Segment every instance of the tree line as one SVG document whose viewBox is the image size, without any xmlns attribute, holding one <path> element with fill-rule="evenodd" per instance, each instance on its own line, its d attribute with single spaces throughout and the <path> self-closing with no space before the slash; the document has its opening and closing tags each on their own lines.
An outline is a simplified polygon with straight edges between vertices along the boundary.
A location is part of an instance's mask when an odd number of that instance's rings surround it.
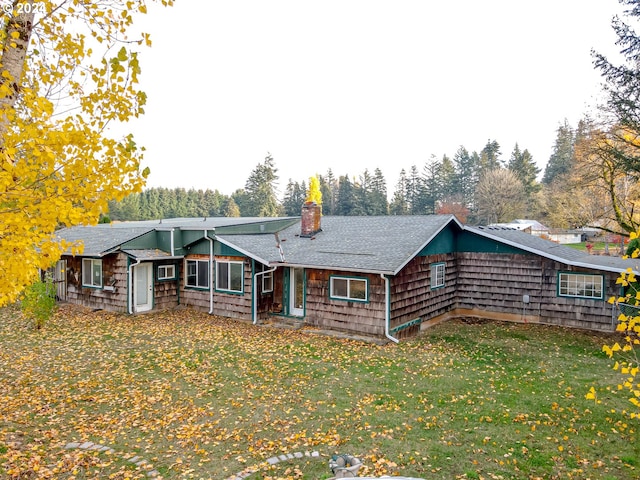
<svg viewBox="0 0 640 480">
<path fill-rule="evenodd" d="M 323 213 L 329 215 L 403 215 L 453 213 L 463 222 L 473 224 L 505 223 L 518 218 L 533 218 L 555 228 L 595 227 L 614 233 L 627 234 L 640 229 L 640 64 L 636 61 L 640 54 L 640 38 L 624 19 L 616 17 L 612 23 L 625 61 L 616 65 L 597 52 L 592 52 L 595 68 L 602 73 L 606 102 L 599 107 L 595 117 L 585 117 L 574 127 L 565 121 L 558 126 L 553 151 L 542 173 L 529 151 L 516 144 L 506 159 L 499 143 L 490 139 L 479 152 L 460 147 L 452 156 L 430 157 L 422 164 L 401 170 L 390 195 L 386 178 L 379 168 L 341 175 L 329 170 L 318 178 L 323 198 Z M 250 174 L 244 186 L 228 196 L 214 190 L 152 189 L 131 195 L 118 202 L 111 202 L 109 214 L 113 220 L 128 220 L 183 216 L 263 216 L 298 215 L 307 194 L 307 180 L 289 179 L 280 196 L 277 169 L 273 157 L 269 154 Z M 620 0 L 627 8 L 625 16 L 636 21 L 640 15 L 640 2 L 636 0 Z"/>
<path fill-rule="evenodd" d="M 323 214 L 328 215 L 408 215 L 454 213 L 464 222 L 486 223 L 507 221 L 537 212 L 536 196 L 542 187 L 536 179 L 540 171 L 527 149 L 523 150 L 516 144 L 507 161 L 503 160 L 499 143 L 490 139 L 480 152 L 470 152 L 462 145 L 452 157 L 446 155 L 441 158 L 431 157 L 421 166 L 413 165 L 409 170 L 401 169 L 391 197 L 388 193 L 387 180 L 379 167 L 370 172 L 367 168 L 357 176 L 349 174 L 336 176 L 330 168 L 325 174 L 317 175 L 323 200 Z M 111 220 L 139 220 L 175 217 L 248 216 L 297 216 L 308 194 L 308 180 L 288 180 L 282 196 L 279 195 L 278 170 L 272 155 L 267 155 L 263 162 L 257 165 L 246 180 L 244 188 L 238 189 L 230 195 L 225 195 L 216 190 L 152 188 L 110 204 L 109 216 Z"/>
</svg>

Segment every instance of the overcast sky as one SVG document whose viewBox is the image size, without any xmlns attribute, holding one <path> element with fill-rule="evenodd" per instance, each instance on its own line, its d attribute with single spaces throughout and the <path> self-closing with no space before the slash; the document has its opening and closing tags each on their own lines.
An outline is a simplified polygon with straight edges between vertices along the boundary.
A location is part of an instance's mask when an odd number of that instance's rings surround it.
<svg viewBox="0 0 640 480">
<path fill-rule="evenodd" d="M 141 53 L 142 86 L 149 98 L 145 116 L 129 126 L 140 143 L 148 148 L 144 159 L 151 170 L 148 186 L 218 189 L 226 195 L 243 186 L 250 173 L 270 151 L 278 168 L 280 192 L 284 191 L 289 177 L 298 182 L 331 168 L 335 175 L 359 176 L 365 169 L 381 168 L 391 194 L 402 168 L 421 167 L 431 156 L 454 155 L 461 145 L 478 153 L 489 139 L 499 141 L 503 158 L 507 161 L 517 141 L 543 169 L 551 154 L 558 127 L 566 118 L 573 127 L 597 101 L 602 77 L 593 69 L 591 48 L 610 54 L 617 51 L 610 19 L 622 10 L 617 0 L 415 0 L 272 1 L 268 0 L 178 0 L 173 8 L 151 8 L 140 26 L 152 35 L 153 47 Z"/>
</svg>

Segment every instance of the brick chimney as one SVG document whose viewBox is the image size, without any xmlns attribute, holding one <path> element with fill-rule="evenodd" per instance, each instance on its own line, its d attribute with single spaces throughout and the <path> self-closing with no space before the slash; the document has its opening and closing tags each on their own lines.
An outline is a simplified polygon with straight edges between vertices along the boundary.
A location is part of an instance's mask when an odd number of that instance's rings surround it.
<svg viewBox="0 0 640 480">
<path fill-rule="evenodd" d="M 314 202 L 305 202 L 302 207 L 301 220 L 301 237 L 310 237 L 321 231 L 321 226 L 322 206 Z"/>
</svg>

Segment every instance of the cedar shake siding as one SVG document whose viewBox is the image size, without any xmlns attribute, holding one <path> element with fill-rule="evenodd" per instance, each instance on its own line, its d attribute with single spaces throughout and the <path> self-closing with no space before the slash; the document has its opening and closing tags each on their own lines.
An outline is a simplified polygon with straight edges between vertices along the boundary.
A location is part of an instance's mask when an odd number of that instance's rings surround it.
<svg viewBox="0 0 640 480">
<path fill-rule="evenodd" d="M 612 330 L 616 321 L 612 322 L 613 308 L 606 300 L 619 293 L 615 282 L 619 274 L 572 267 L 533 254 L 497 254 L 475 253 L 457 253 L 459 275 L 457 284 L 458 308 L 490 318 L 496 313 L 493 318 L 500 319 L 500 314 L 509 314 L 505 318 L 533 321 L 549 324 L 597 330 Z M 602 275 L 604 279 L 604 292 L 603 299 L 590 299 L 563 297 L 558 295 L 558 276 L 560 272 L 570 272 Z M 523 295 L 529 295 L 529 303 L 525 305 L 523 301 Z"/>
<path fill-rule="evenodd" d="M 127 291 L 127 278 L 128 256 L 122 253 L 104 256 L 102 260 L 102 288 L 94 287 L 86 287 L 82 285 L 82 263 L 83 257 L 66 256 L 67 266 L 66 274 L 67 278 L 67 302 L 81 305 L 91 308 L 126 313 L 128 304 Z"/>
<path fill-rule="evenodd" d="M 198 310 L 205 311 L 209 311 L 210 305 L 210 292 L 209 288 L 203 288 L 186 286 L 186 274 L 187 269 L 186 262 L 188 260 L 209 261 L 209 255 L 199 254 L 187 255 L 183 261 L 180 270 L 180 304 L 185 306 L 192 307 Z M 209 285 L 211 285 L 213 272 L 209 272 Z"/>
<path fill-rule="evenodd" d="M 236 319 L 251 320 L 252 316 L 252 295 L 251 291 L 252 281 L 252 276 L 251 259 L 242 257 L 220 257 L 216 256 L 216 261 L 220 260 L 239 261 L 243 261 L 243 293 L 230 293 L 219 291 L 215 286 L 214 295 L 213 314 Z M 215 269 L 212 276 L 215 282 Z"/>
<path fill-rule="evenodd" d="M 153 310 L 160 310 L 178 307 L 180 295 L 178 291 L 180 287 L 180 273 L 182 270 L 182 263 L 169 262 L 165 261 L 153 262 L 154 294 Z M 158 279 L 158 266 L 174 265 L 176 274 L 176 278 L 163 280 Z"/>
<path fill-rule="evenodd" d="M 379 275 L 367 274 L 356 274 L 352 272 L 321 270 L 306 270 L 306 298 L 304 323 L 322 329 L 341 331 L 356 334 L 372 336 L 384 336 L 385 322 L 385 283 Z M 353 301 L 334 299 L 330 298 L 330 279 L 333 275 L 348 278 L 366 279 L 368 288 L 367 294 L 368 298 L 366 302 Z"/>
<path fill-rule="evenodd" d="M 630 269 L 640 276 L 640 261 L 592 255 L 509 228 L 497 226 L 477 227 L 464 226 L 452 215 L 345 217 L 321 216 L 320 205 L 306 204 L 301 218 L 238 218 L 170 219 L 62 229 L 59 236 L 68 242 L 83 242 L 83 257 L 73 257 L 70 250 L 66 255 L 66 292 L 59 293 L 62 299 L 96 309 L 124 312 L 132 310 L 128 302 L 135 301 L 136 283 L 147 286 L 146 280 L 134 273 L 147 274 L 146 265 L 153 265 L 153 311 L 182 305 L 236 319 L 260 322 L 283 319 L 322 329 L 384 338 L 387 326 L 393 339 L 412 337 L 432 324 L 454 317 L 476 317 L 499 320 L 535 322 L 577 328 L 614 331 L 617 321 L 616 307 L 606 301 L 622 292 L 616 282 L 620 273 Z M 291 305 L 290 296 L 300 294 L 299 285 L 304 285 L 304 304 Z M 95 259 L 95 263 L 87 262 L 86 286 L 82 285 L 83 259 Z M 147 296 L 140 292 L 140 310 L 148 310 Z M 261 272 L 274 269 L 266 283 Z M 171 275 L 174 265 L 176 278 L 158 278 Z M 300 282 L 299 272 L 304 271 L 304 283 Z"/>
<path fill-rule="evenodd" d="M 618 314 L 616 307 L 608 302 L 609 297 L 619 296 L 621 292 L 620 285 L 615 282 L 620 277 L 618 273 L 598 271 L 576 267 L 572 267 L 546 259 L 542 259 L 542 273 L 543 283 L 546 287 L 541 290 L 541 300 L 539 304 L 541 321 L 545 323 L 592 330 L 611 331 L 615 330 Z M 603 300 L 587 299 L 558 296 L 558 272 L 581 273 L 603 275 Z"/>
<path fill-rule="evenodd" d="M 439 255 L 419 256 L 414 258 L 395 276 L 391 278 L 391 314 L 390 331 L 396 330 L 399 338 L 412 336 L 420 332 L 420 323 L 445 313 L 454 308 L 456 302 L 457 268 L 457 262 L 455 254 L 437 254 Z M 431 272 L 433 264 L 444 264 L 445 272 L 444 285 L 432 288 L 431 281 Z M 407 325 L 415 321 L 414 325 Z"/>
</svg>

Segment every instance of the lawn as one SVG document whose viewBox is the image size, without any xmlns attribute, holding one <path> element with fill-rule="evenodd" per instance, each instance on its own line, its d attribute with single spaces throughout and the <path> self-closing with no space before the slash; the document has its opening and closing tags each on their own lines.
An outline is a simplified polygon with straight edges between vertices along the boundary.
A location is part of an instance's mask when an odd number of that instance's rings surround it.
<svg viewBox="0 0 640 480">
<path fill-rule="evenodd" d="M 0 309 L 0 478 L 149 478 L 150 471 L 165 479 L 200 478 L 225 479 L 250 470 L 249 480 L 276 478 L 326 479 L 332 476 L 327 462 L 334 453 L 357 455 L 364 462 L 360 474 L 413 476 L 428 479 L 570 479 L 631 479 L 640 477 L 640 444 L 637 420 L 629 421 L 622 411 L 629 405 L 625 396 L 608 389 L 617 382 L 609 360 L 600 351 L 605 335 L 527 324 L 452 321 L 433 328 L 419 338 L 382 347 L 354 341 L 324 337 L 305 330 L 293 331 L 254 326 L 184 309 L 134 317 L 65 306 L 41 332 L 33 329 L 14 308 Z M 584 399 L 591 385 L 597 390 L 601 404 Z M 102 450 L 73 446 L 90 441 Z"/>
</svg>

